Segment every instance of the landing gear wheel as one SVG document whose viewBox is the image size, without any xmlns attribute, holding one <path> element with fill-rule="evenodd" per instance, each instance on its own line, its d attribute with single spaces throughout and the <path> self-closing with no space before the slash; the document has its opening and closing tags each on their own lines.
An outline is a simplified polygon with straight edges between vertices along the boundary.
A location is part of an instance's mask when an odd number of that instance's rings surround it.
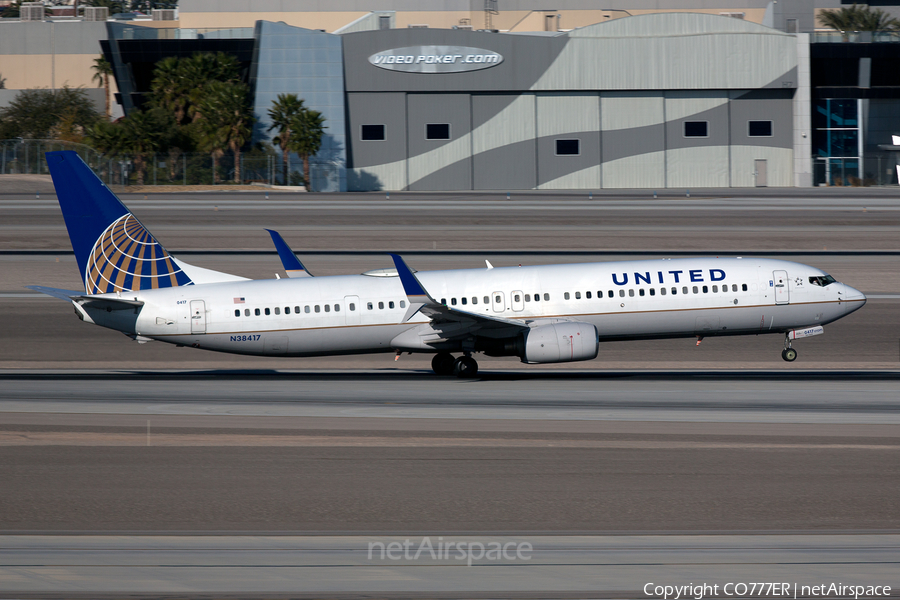
<svg viewBox="0 0 900 600">
<path fill-rule="evenodd" d="M 792 348 L 786 348 L 782 353 L 782 358 L 788 362 L 792 362 L 797 359 L 798 352 Z"/>
<path fill-rule="evenodd" d="M 454 366 L 454 374 L 460 378 L 473 378 L 477 375 L 478 369 L 477 362 L 472 358 L 468 356 L 464 356 L 456 359 Z"/>
<path fill-rule="evenodd" d="M 432 368 L 435 374 L 443 376 L 454 375 L 455 359 L 451 354 L 444 352 L 435 355 L 432 360 Z"/>
</svg>

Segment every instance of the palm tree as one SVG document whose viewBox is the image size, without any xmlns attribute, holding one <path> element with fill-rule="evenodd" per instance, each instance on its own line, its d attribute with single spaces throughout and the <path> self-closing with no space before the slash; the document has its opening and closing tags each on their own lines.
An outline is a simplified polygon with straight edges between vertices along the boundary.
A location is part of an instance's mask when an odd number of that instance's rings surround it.
<svg viewBox="0 0 900 600">
<path fill-rule="evenodd" d="M 110 88 L 110 76 L 113 73 L 112 66 L 103 55 L 93 61 L 92 69 L 94 73 L 92 80 L 97 82 L 99 87 L 104 87 L 105 93 L 105 112 L 107 119 L 111 117 Z"/>
<path fill-rule="evenodd" d="M 304 180 L 307 190 L 311 192 L 310 165 L 309 159 L 319 151 L 326 126 L 324 116 L 319 111 L 303 108 L 294 118 L 292 122 L 293 135 L 290 141 L 289 148 L 300 156 L 303 162 Z"/>
<path fill-rule="evenodd" d="M 199 109 L 199 105 L 204 100 L 206 86 L 211 82 L 216 81 L 234 83 L 240 83 L 240 63 L 233 55 L 217 52 L 216 54 L 208 53 L 198 53 L 185 60 L 183 66 L 184 74 L 188 87 L 187 95 L 189 103 L 188 114 L 194 123 L 203 116 Z"/>
<path fill-rule="evenodd" d="M 279 94 L 268 113 L 272 123 L 267 131 L 277 130 L 278 134 L 273 140 L 281 149 L 283 165 L 283 181 L 285 185 L 289 185 L 289 160 L 292 131 L 295 117 L 305 109 L 303 101 L 295 94 Z"/>
<path fill-rule="evenodd" d="M 851 6 L 833 10 L 823 10 L 819 15 L 819 21 L 825 26 L 836 30 L 842 33 L 853 31 L 895 31 L 900 29 L 900 20 L 893 18 L 883 10 L 854 4 Z"/>
<path fill-rule="evenodd" d="M 217 158 L 225 147 L 233 152 L 235 168 L 234 179 L 238 184 L 242 181 L 240 159 L 240 151 L 250 138 L 253 119 L 248 99 L 249 95 L 249 87 L 242 83 L 229 83 L 218 81 L 212 81 L 205 87 L 205 95 L 198 105 L 198 112 L 204 116 L 198 123 L 201 130 L 201 145 L 213 155 L 214 171 Z"/>
<path fill-rule="evenodd" d="M 190 91 L 194 86 L 185 72 L 184 61 L 177 57 L 171 56 L 160 61 L 155 65 L 151 87 L 151 104 L 169 111 L 174 115 L 177 122 L 183 125 L 187 111 Z"/>
</svg>

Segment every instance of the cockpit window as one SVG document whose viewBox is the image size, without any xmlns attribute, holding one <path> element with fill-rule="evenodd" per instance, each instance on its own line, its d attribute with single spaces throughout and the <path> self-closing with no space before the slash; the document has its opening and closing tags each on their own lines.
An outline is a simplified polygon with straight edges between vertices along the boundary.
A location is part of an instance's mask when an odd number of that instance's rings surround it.
<svg viewBox="0 0 900 600">
<path fill-rule="evenodd" d="M 814 285 L 822 286 L 823 287 L 837 282 L 833 277 L 829 275 L 823 276 L 809 276 L 809 282 Z"/>
</svg>

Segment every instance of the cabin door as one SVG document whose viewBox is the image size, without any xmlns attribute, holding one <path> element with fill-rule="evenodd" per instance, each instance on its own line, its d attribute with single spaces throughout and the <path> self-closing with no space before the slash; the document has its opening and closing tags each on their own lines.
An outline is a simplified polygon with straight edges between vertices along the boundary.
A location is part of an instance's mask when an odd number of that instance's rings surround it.
<svg viewBox="0 0 900 600">
<path fill-rule="evenodd" d="M 202 300 L 193 300 L 190 302 L 191 314 L 191 334 L 206 334 L 206 317 L 205 302 Z"/>
<path fill-rule="evenodd" d="M 505 311 L 505 295 L 503 292 L 495 291 L 492 295 L 492 307 L 494 312 L 500 313 Z"/>
<path fill-rule="evenodd" d="M 789 304 L 789 296 L 788 277 L 786 271 L 780 271 L 780 270 L 773 273 L 775 296 L 775 304 Z"/>
</svg>

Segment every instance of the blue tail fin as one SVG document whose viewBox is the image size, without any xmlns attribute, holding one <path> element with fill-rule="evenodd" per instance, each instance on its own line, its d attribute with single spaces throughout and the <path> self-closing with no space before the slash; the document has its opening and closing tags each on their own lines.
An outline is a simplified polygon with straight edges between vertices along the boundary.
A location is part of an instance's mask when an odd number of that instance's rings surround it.
<svg viewBox="0 0 900 600">
<path fill-rule="evenodd" d="M 47 162 L 87 294 L 92 294 L 172 287 L 193 284 L 192 280 L 172 257 L 82 160 L 74 151 L 56 151 L 46 153 Z"/>
</svg>

